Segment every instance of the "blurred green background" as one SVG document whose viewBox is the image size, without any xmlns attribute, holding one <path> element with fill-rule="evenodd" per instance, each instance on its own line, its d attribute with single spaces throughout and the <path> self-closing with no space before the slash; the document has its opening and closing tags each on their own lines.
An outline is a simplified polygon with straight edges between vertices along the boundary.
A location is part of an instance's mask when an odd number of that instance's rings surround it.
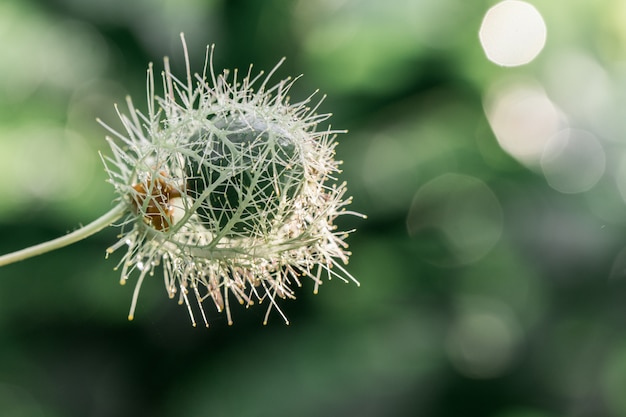
<svg viewBox="0 0 626 417">
<path fill-rule="evenodd" d="M 110 0 L 1 0 L 0 7 L 0 254 L 62 235 L 108 211 L 114 196 L 97 153 L 108 153 L 104 130 L 94 118 L 117 124 L 114 108 L 129 93 L 143 109 L 146 65 L 152 60 L 160 70 L 162 55 L 171 57 L 174 72 L 184 74 L 179 32 L 186 32 L 193 68 L 201 72 L 206 44 L 216 43 L 215 68 L 270 69 L 283 55 L 288 58 L 276 77 L 305 74 L 291 92 L 295 102 L 319 88 L 328 97 L 319 111 L 334 113 L 332 127 L 349 129 L 337 148 L 354 202 L 352 209 L 368 214 L 368 220 L 342 218 L 341 228 L 358 228 L 349 240 L 353 254 L 348 269 L 361 281 L 361 288 L 335 280 L 324 284 L 314 297 L 310 281 L 297 291 L 298 300 L 281 303 L 292 324 L 286 327 L 277 314 L 263 327 L 264 308 L 234 309 L 234 326 L 208 307 L 212 328 L 191 328 L 185 308 L 168 299 L 160 277 L 144 282 L 134 322 L 126 321 L 133 285 L 120 287 L 114 267 L 120 255 L 104 260 L 104 250 L 116 240 L 113 227 L 72 247 L 0 269 L 0 416 L 255 416 L 594 417 L 626 415 L 626 109 L 626 4 L 622 0 L 533 2 L 545 20 L 548 35 L 545 49 L 528 66 L 500 67 L 487 60 L 477 35 L 484 15 L 495 1 L 437 0 Z"/>
</svg>

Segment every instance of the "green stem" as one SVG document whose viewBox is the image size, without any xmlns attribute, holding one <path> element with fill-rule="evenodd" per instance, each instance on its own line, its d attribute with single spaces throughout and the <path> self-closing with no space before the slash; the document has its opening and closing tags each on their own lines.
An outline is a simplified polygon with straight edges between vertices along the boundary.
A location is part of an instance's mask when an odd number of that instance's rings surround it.
<svg viewBox="0 0 626 417">
<path fill-rule="evenodd" d="M 128 208 L 123 204 L 119 204 L 99 218 L 75 231 L 55 239 L 8 254 L 0 256 L 0 267 L 49 252 L 69 245 L 86 238 L 98 232 L 104 228 L 110 225 L 122 216 Z"/>
</svg>

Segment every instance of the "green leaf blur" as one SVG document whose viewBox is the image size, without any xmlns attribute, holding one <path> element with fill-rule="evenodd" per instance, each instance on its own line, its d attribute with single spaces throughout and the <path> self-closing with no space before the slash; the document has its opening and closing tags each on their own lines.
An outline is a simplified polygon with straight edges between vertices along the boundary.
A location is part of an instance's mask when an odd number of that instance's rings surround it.
<svg viewBox="0 0 626 417">
<path fill-rule="evenodd" d="M 209 307 L 211 329 L 191 327 L 185 308 L 168 299 L 158 274 L 144 282 L 134 322 L 126 321 L 133 285 L 120 286 L 115 268 L 120 256 L 104 257 L 104 250 L 116 240 L 114 227 L 68 248 L 0 269 L 0 416 L 191 416 L 594 417 L 626 415 L 626 118 L 626 4 L 622 0 L 532 2 L 546 21 L 547 43 L 535 60 L 519 67 L 500 67 L 487 59 L 478 37 L 483 17 L 495 1 L 433 0 L 111 0 L 3 0 L 0 11 L 0 254 L 65 234 L 111 209 L 114 196 L 97 153 L 109 151 L 96 116 L 116 127 L 115 103 L 122 103 L 129 93 L 141 108 L 147 63 L 169 55 L 174 73 L 185 74 L 179 32 L 185 32 L 193 68 L 200 73 L 207 44 L 216 43 L 215 68 L 270 70 L 282 56 L 288 57 L 275 79 L 304 74 L 290 92 L 294 103 L 318 89 L 327 96 L 319 112 L 333 112 L 332 127 L 350 131 L 340 137 L 337 151 L 355 210 L 369 217 L 342 219 L 341 229 L 357 229 L 348 240 L 353 254 L 348 269 L 361 283 L 360 288 L 332 279 L 313 296 L 313 283 L 305 281 L 295 300 L 280 303 L 291 324 L 287 327 L 276 313 L 262 326 L 265 307 L 233 308 L 234 325 Z"/>
</svg>

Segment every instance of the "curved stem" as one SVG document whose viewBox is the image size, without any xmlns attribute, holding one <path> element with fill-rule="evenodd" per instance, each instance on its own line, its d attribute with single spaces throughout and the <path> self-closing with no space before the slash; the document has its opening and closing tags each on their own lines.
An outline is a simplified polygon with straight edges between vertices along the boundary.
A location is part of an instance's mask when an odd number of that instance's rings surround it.
<svg viewBox="0 0 626 417">
<path fill-rule="evenodd" d="M 93 235 L 104 228 L 110 225 L 122 216 L 127 209 L 124 204 L 120 204 L 97 219 L 75 231 L 55 239 L 8 254 L 0 256 L 0 267 L 39 255 L 64 247 Z"/>
</svg>

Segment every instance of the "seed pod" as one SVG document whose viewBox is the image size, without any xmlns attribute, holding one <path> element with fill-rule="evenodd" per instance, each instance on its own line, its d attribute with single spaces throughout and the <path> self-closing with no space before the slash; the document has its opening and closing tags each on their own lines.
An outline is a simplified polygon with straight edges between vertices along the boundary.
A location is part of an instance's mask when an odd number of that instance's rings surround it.
<svg viewBox="0 0 626 417">
<path fill-rule="evenodd" d="M 192 75 L 184 42 L 187 79 L 179 79 L 171 73 L 168 59 L 164 60 L 163 95 L 156 95 L 153 67 L 148 68 L 148 112 L 140 112 L 129 97 L 127 115 L 118 109 L 125 132 L 119 132 L 105 125 L 114 135 L 109 140 L 113 155 L 104 158 L 111 182 L 130 215 L 122 223 L 121 239 L 107 251 L 127 248 L 120 263 L 122 283 L 135 274 L 137 280 L 129 315 L 133 318 L 142 281 L 162 268 L 167 294 L 187 306 L 192 322 L 196 323 L 190 301 L 196 301 L 204 322 L 208 327 L 203 301 L 210 299 L 218 311 L 226 313 L 228 324 L 232 323 L 230 304 L 232 300 L 248 306 L 265 302 L 267 306 L 264 323 L 274 309 L 288 322 L 277 303 L 280 299 L 295 298 L 294 286 L 300 286 L 305 279 L 313 282 L 314 293 L 327 276 L 358 283 L 343 266 L 350 255 L 345 240 L 349 232 L 338 231 L 335 221 L 341 215 L 359 215 L 344 208 L 352 201 L 346 194 L 346 184 L 337 180 L 340 162 L 335 159 L 336 134 L 344 132 L 321 126 L 331 115 L 316 113 L 319 104 L 311 103 L 312 96 L 292 105 L 288 93 L 295 80 L 288 77 L 271 86 L 270 79 L 281 62 L 265 76 L 248 73 L 241 77 L 237 71 L 214 73 L 211 47 L 208 51 L 203 73 Z"/>
<path fill-rule="evenodd" d="M 194 135 L 190 142 L 194 154 L 201 154 L 201 159 L 195 156 L 187 158 L 186 169 L 187 180 L 186 185 L 188 196 L 202 201 L 196 212 L 205 227 L 229 235 L 257 236 L 265 233 L 272 227 L 274 222 L 280 222 L 290 215 L 288 202 L 294 198 L 302 188 L 305 177 L 304 167 L 297 142 L 277 125 L 251 115 L 239 115 L 216 120 L 214 124 L 215 131 L 202 130 Z"/>
</svg>

